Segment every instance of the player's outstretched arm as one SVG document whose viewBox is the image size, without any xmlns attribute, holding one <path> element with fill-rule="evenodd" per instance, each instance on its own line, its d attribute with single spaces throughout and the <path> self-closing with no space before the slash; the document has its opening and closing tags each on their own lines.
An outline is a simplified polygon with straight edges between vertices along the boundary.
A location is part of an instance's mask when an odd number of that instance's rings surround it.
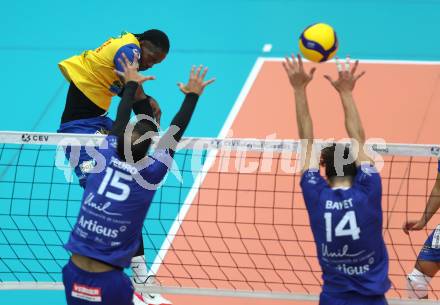
<svg viewBox="0 0 440 305">
<path fill-rule="evenodd" d="M 409 234 L 409 231 L 413 231 L 422 230 L 426 225 L 432 217 L 437 212 L 440 207 L 440 171 L 437 175 L 436 181 L 432 190 L 424 211 L 420 219 L 418 220 L 409 220 L 404 223 L 402 228 L 406 234 Z"/>
<path fill-rule="evenodd" d="M 286 57 L 283 66 L 288 76 L 291 85 L 294 91 L 296 110 L 296 117 L 299 136 L 303 145 L 301 149 L 305 154 L 303 172 L 311 167 L 318 167 L 318 162 L 313 158 L 312 160 L 313 134 L 313 125 L 311 116 L 309 111 L 306 88 L 312 79 L 316 69 L 312 68 L 308 74 L 304 69 L 304 68 L 301 56 L 298 53 L 298 59 L 292 54 L 291 58 Z"/>
<path fill-rule="evenodd" d="M 133 105 L 136 102 L 135 97 L 136 90 L 138 89 L 139 85 L 146 81 L 156 79 L 152 76 L 144 76 L 138 73 L 138 62 L 136 56 L 131 64 L 130 60 L 122 53 L 123 60 L 119 59 L 123 72 L 116 70 L 114 71 L 125 81 L 125 87 L 123 95 L 118 107 L 116 119 L 111 130 L 110 134 L 115 135 L 122 135 L 130 119 L 130 116 Z"/>
<path fill-rule="evenodd" d="M 355 87 L 357 80 L 362 77 L 365 73 L 364 71 L 358 74 L 356 72 L 358 67 L 359 61 L 355 62 L 352 68 L 350 66 L 350 61 L 348 57 L 346 61 L 343 65 L 336 57 L 336 64 L 338 72 L 338 79 L 334 81 L 329 75 L 325 75 L 324 77 L 329 80 L 332 85 L 338 91 L 343 106 L 345 118 L 345 127 L 350 138 L 357 142 L 358 146 L 358 157 L 355 163 L 359 165 L 363 162 L 373 162 L 364 151 L 363 148 L 365 141 L 365 134 L 357 107 L 356 106 L 353 96 L 353 91 Z"/>
<path fill-rule="evenodd" d="M 146 94 L 145 93 L 143 87 L 139 86 L 136 92 L 134 97 L 136 102 L 133 106 L 133 110 L 136 115 L 146 115 L 154 118 L 160 126 L 160 121 L 162 113 L 160 106 L 156 99 Z"/>
<path fill-rule="evenodd" d="M 172 152 L 176 149 L 175 145 L 180 141 L 190 121 L 198 100 L 206 87 L 215 81 L 215 79 L 204 80 L 209 68 L 205 68 L 201 65 L 196 69 L 194 65 L 191 70 L 189 80 L 187 84 L 179 83 L 177 84 L 180 90 L 185 94 L 185 98 L 178 112 L 174 117 L 168 130 L 161 138 L 158 144 L 158 148 L 169 148 Z"/>
</svg>

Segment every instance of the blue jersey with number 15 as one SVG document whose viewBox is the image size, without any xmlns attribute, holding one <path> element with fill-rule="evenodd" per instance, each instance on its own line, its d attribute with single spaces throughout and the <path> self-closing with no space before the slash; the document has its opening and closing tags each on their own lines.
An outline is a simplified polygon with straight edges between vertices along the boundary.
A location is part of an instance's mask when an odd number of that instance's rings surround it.
<svg viewBox="0 0 440 305">
<path fill-rule="evenodd" d="M 382 295 L 390 288 L 390 282 L 388 278 L 388 256 L 382 233 L 381 182 L 380 176 L 374 167 L 363 166 L 357 170 L 357 174 L 350 188 L 336 188 L 332 189 L 316 170 L 305 171 L 301 180 L 301 185 L 317 249 L 318 258 L 323 272 L 323 291 L 330 293 L 356 292 L 366 296 Z"/>
<path fill-rule="evenodd" d="M 138 249 L 143 223 L 156 189 L 167 172 L 171 157 L 166 150 L 157 151 L 149 158 L 143 169 L 138 166 L 132 165 L 120 160 L 116 150 L 116 136 L 107 136 L 106 148 L 102 146 L 98 151 L 102 156 L 105 166 L 96 173 L 91 173 L 87 180 L 80 210 L 76 223 L 72 231 L 68 243 L 64 246 L 69 251 L 105 262 L 111 265 L 125 268 L 129 266 L 132 257 Z M 139 179 L 143 179 L 144 186 L 138 183 Z"/>
</svg>

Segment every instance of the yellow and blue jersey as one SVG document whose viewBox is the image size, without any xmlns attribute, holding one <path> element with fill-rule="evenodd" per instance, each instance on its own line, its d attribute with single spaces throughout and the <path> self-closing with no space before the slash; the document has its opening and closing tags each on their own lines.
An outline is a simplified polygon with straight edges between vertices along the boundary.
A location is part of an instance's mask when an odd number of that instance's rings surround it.
<svg viewBox="0 0 440 305">
<path fill-rule="evenodd" d="M 118 57 L 122 59 L 122 52 L 132 61 L 135 55 L 140 59 L 141 50 L 139 41 L 132 33 L 123 33 L 119 38 L 110 38 L 95 50 L 88 50 L 79 55 L 74 56 L 60 62 L 59 67 L 64 76 L 69 82 L 73 82 L 85 96 L 102 109 L 108 110 L 112 97 L 118 94 L 122 89 L 123 85 L 119 78 L 114 71 L 114 69 L 121 71 L 121 67 L 118 61 Z"/>
</svg>

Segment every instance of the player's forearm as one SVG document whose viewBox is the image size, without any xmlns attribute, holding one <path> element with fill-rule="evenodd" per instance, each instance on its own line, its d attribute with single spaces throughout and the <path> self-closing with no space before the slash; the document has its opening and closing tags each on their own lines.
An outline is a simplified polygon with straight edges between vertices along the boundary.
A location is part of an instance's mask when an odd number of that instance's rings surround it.
<svg viewBox="0 0 440 305">
<path fill-rule="evenodd" d="M 133 81 L 129 81 L 125 86 L 123 95 L 118 107 L 116 119 L 113 125 L 112 129 L 111 134 L 116 135 L 123 134 L 126 127 L 130 119 L 130 115 L 135 101 L 134 96 L 136 91 L 138 87 L 138 83 Z"/>
<path fill-rule="evenodd" d="M 345 126 L 348 134 L 350 138 L 354 139 L 361 144 L 365 143 L 365 134 L 360 117 L 360 116 L 355 103 L 351 92 L 341 92 L 340 97 L 343 105 L 345 118 Z"/>
<path fill-rule="evenodd" d="M 177 148 L 174 147 L 170 147 L 170 135 L 174 138 L 175 142 L 179 142 L 181 139 L 190 121 L 198 100 L 200 96 L 194 93 L 190 93 L 186 95 L 186 96 L 179 110 L 175 116 L 172 121 L 169 129 L 167 133 L 162 136 L 158 144 L 158 148 L 167 148 L 173 151 Z M 177 127 L 177 132 L 175 131 Z"/>
<path fill-rule="evenodd" d="M 313 125 L 309 110 L 307 101 L 307 97 L 305 89 L 295 89 L 295 94 L 296 114 L 298 129 L 299 137 L 302 139 L 313 139 Z"/>
<path fill-rule="evenodd" d="M 178 142 L 181 138 L 187 127 L 190 121 L 198 100 L 200 96 L 194 93 L 190 93 L 186 95 L 186 96 L 178 112 L 173 119 L 170 126 L 175 126 L 179 128 L 178 132 L 174 136 L 175 140 Z"/>
<path fill-rule="evenodd" d="M 423 221 L 426 225 L 432 217 L 437 212 L 440 207 L 440 182 L 438 179 L 432 190 L 424 211 L 421 221 Z"/>
</svg>

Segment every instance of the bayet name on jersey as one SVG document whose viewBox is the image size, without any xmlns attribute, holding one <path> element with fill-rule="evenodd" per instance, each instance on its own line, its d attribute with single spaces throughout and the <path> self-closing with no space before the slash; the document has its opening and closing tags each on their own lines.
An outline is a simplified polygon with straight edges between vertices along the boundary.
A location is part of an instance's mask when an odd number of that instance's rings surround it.
<svg viewBox="0 0 440 305">
<path fill-rule="evenodd" d="M 348 209 L 353 207 L 352 200 L 352 198 L 349 198 L 342 201 L 336 201 L 326 200 L 325 209 L 338 210 Z"/>
</svg>

